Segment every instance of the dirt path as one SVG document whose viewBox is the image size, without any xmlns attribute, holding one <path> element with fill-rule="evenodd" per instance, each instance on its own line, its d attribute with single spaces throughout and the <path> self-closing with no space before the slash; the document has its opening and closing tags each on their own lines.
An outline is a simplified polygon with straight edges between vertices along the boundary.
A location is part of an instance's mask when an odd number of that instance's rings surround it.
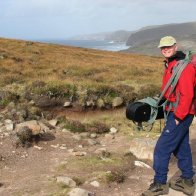
<svg viewBox="0 0 196 196">
<path fill-rule="evenodd" d="M 44 137 L 38 144 L 34 143 L 32 148 L 15 148 L 12 144 L 10 137 L 1 137 L 0 142 L 0 181 L 3 185 L 0 189 L 0 195 L 3 196 L 17 195 L 15 196 L 26 195 L 42 196 L 57 195 L 66 195 L 65 190 L 55 182 L 55 178 L 62 175 L 67 176 L 77 176 L 81 177 L 82 171 L 75 173 L 69 169 L 62 168 L 64 165 L 69 164 L 68 166 L 72 164 L 72 158 L 75 162 L 76 158 L 81 161 L 81 157 L 74 157 L 72 151 L 82 151 L 86 152 L 88 156 L 94 155 L 94 153 L 97 149 L 105 147 L 110 152 L 117 155 L 124 154 L 128 151 L 129 147 L 130 141 L 126 135 L 119 133 L 116 134 L 114 139 L 107 139 L 103 136 L 99 136 L 97 145 L 89 145 L 86 140 L 77 140 L 73 138 L 73 133 L 67 132 L 58 132 L 58 131 Z M 100 184 L 100 187 L 94 187 L 88 183 L 85 183 L 79 186 L 94 193 L 99 196 L 107 196 L 111 195 L 116 196 L 136 196 L 141 194 L 149 185 L 153 177 L 153 170 L 139 167 L 134 167 L 126 172 L 126 180 L 122 183 L 113 182 L 108 184 Z M 193 151 L 193 160 L 196 164 L 196 137 L 195 126 L 191 126 L 191 143 Z M 171 160 L 169 177 L 176 175 L 177 169 L 175 160 Z M 170 196 L 180 195 L 181 194 L 170 191 Z M 83 171 L 91 174 L 91 169 Z M 66 149 L 59 148 L 66 145 Z M 152 162 L 147 163 L 152 166 Z"/>
</svg>

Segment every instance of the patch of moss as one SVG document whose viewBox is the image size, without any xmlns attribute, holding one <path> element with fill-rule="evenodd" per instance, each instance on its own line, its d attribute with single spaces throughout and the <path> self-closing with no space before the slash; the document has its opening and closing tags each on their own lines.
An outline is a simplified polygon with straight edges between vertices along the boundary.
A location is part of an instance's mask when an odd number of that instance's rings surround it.
<svg viewBox="0 0 196 196">
<path fill-rule="evenodd" d="M 0 100 L 0 106 L 3 106 L 4 107 L 8 105 L 10 101 L 6 99 L 2 99 L 4 100 Z"/>
<path fill-rule="evenodd" d="M 84 125 L 80 122 L 79 121 L 67 120 L 65 123 L 65 128 L 71 131 L 72 132 L 85 132 L 86 130 L 85 125 Z"/>
</svg>

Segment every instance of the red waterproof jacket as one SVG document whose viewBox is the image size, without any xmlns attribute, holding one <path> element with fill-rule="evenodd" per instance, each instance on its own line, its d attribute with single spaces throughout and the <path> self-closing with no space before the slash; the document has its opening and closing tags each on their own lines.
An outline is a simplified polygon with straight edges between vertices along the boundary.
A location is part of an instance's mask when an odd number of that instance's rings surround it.
<svg viewBox="0 0 196 196">
<path fill-rule="evenodd" d="M 179 96 L 179 102 L 176 108 L 172 107 L 171 111 L 175 111 L 175 115 L 176 119 L 181 120 L 185 118 L 187 114 L 195 114 L 194 103 L 194 89 L 196 82 L 196 77 L 195 79 L 196 72 L 195 67 L 190 62 L 185 69 L 183 71 L 180 77 L 175 89 L 173 93 L 168 97 L 171 87 L 169 87 L 164 96 L 169 102 L 171 102 L 175 103 L 177 99 L 177 96 Z M 174 56 L 168 59 L 168 62 L 165 61 L 165 71 L 163 77 L 162 86 L 161 90 L 163 91 L 164 88 L 171 76 L 173 72 L 173 69 L 177 62 L 177 61 L 181 60 L 185 58 L 185 54 L 179 51 L 174 55 Z M 166 112 L 167 110 L 169 106 L 166 106 Z"/>
</svg>

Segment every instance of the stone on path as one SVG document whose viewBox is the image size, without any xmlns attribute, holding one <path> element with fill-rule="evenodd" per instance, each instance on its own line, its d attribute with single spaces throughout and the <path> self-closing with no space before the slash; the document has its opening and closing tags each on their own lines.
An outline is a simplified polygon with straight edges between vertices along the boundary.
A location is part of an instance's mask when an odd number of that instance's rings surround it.
<svg viewBox="0 0 196 196">
<path fill-rule="evenodd" d="M 97 181 L 92 181 L 90 184 L 95 187 L 100 187 L 100 183 Z"/>
<path fill-rule="evenodd" d="M 136 138 L 131 141 L 130 149 L 129 149 L 131 153 L 137 157 L 139 159 L 146 159 L 153 160 L 153 156 L 154 148 L 156 144 L 156 140 L 149 138 Z"/>
<path fill-rule="evenodd" d="M 70 178 L 68 177 L 62 176 L 58 176 L 56 179 L 58 184 L 59 183 L 60 183 L 69 187 L 76 187 L 76 182 Z"/>
<path fill-rule="evenodd" d="M 72 190 L 68 193 L 68 196 L 93 196 L 93 194 L 86 190 L 80 188 L 76 188 Z"/>
<path fill-rule="evenodd" d="M 36 120 L 30 120 L 32 121 L 27 121 L 16 125 L 16 131 L 22 127 L 30 127 L 28 128 L 32 130 L 32 135 L 39 135 L 37 134 L 41 133 L 41 127 Z"/>
<path fill-rule="evenodd" d="M 145 163 L 141 161 L 134 161 L 135 166 L 143 167 L 144 169 L 144 167 L 150 169 L 151 167 Z"/>
</svg>

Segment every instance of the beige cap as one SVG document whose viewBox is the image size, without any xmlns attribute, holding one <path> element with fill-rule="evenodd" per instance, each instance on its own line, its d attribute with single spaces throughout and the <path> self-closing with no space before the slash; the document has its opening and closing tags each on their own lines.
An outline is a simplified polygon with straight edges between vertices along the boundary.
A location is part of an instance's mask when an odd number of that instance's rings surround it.
<svg viewBox="0 0 196 196">
<path fill-rule="evenodd" d="M 174 46 L 172 45 L 176 44 L 176 39 L 174 37 L 170 36 L 166 36 L 162 38 L 161 38 L 158 48 L 164 47 L 167 46 Z"/>
</svg>

